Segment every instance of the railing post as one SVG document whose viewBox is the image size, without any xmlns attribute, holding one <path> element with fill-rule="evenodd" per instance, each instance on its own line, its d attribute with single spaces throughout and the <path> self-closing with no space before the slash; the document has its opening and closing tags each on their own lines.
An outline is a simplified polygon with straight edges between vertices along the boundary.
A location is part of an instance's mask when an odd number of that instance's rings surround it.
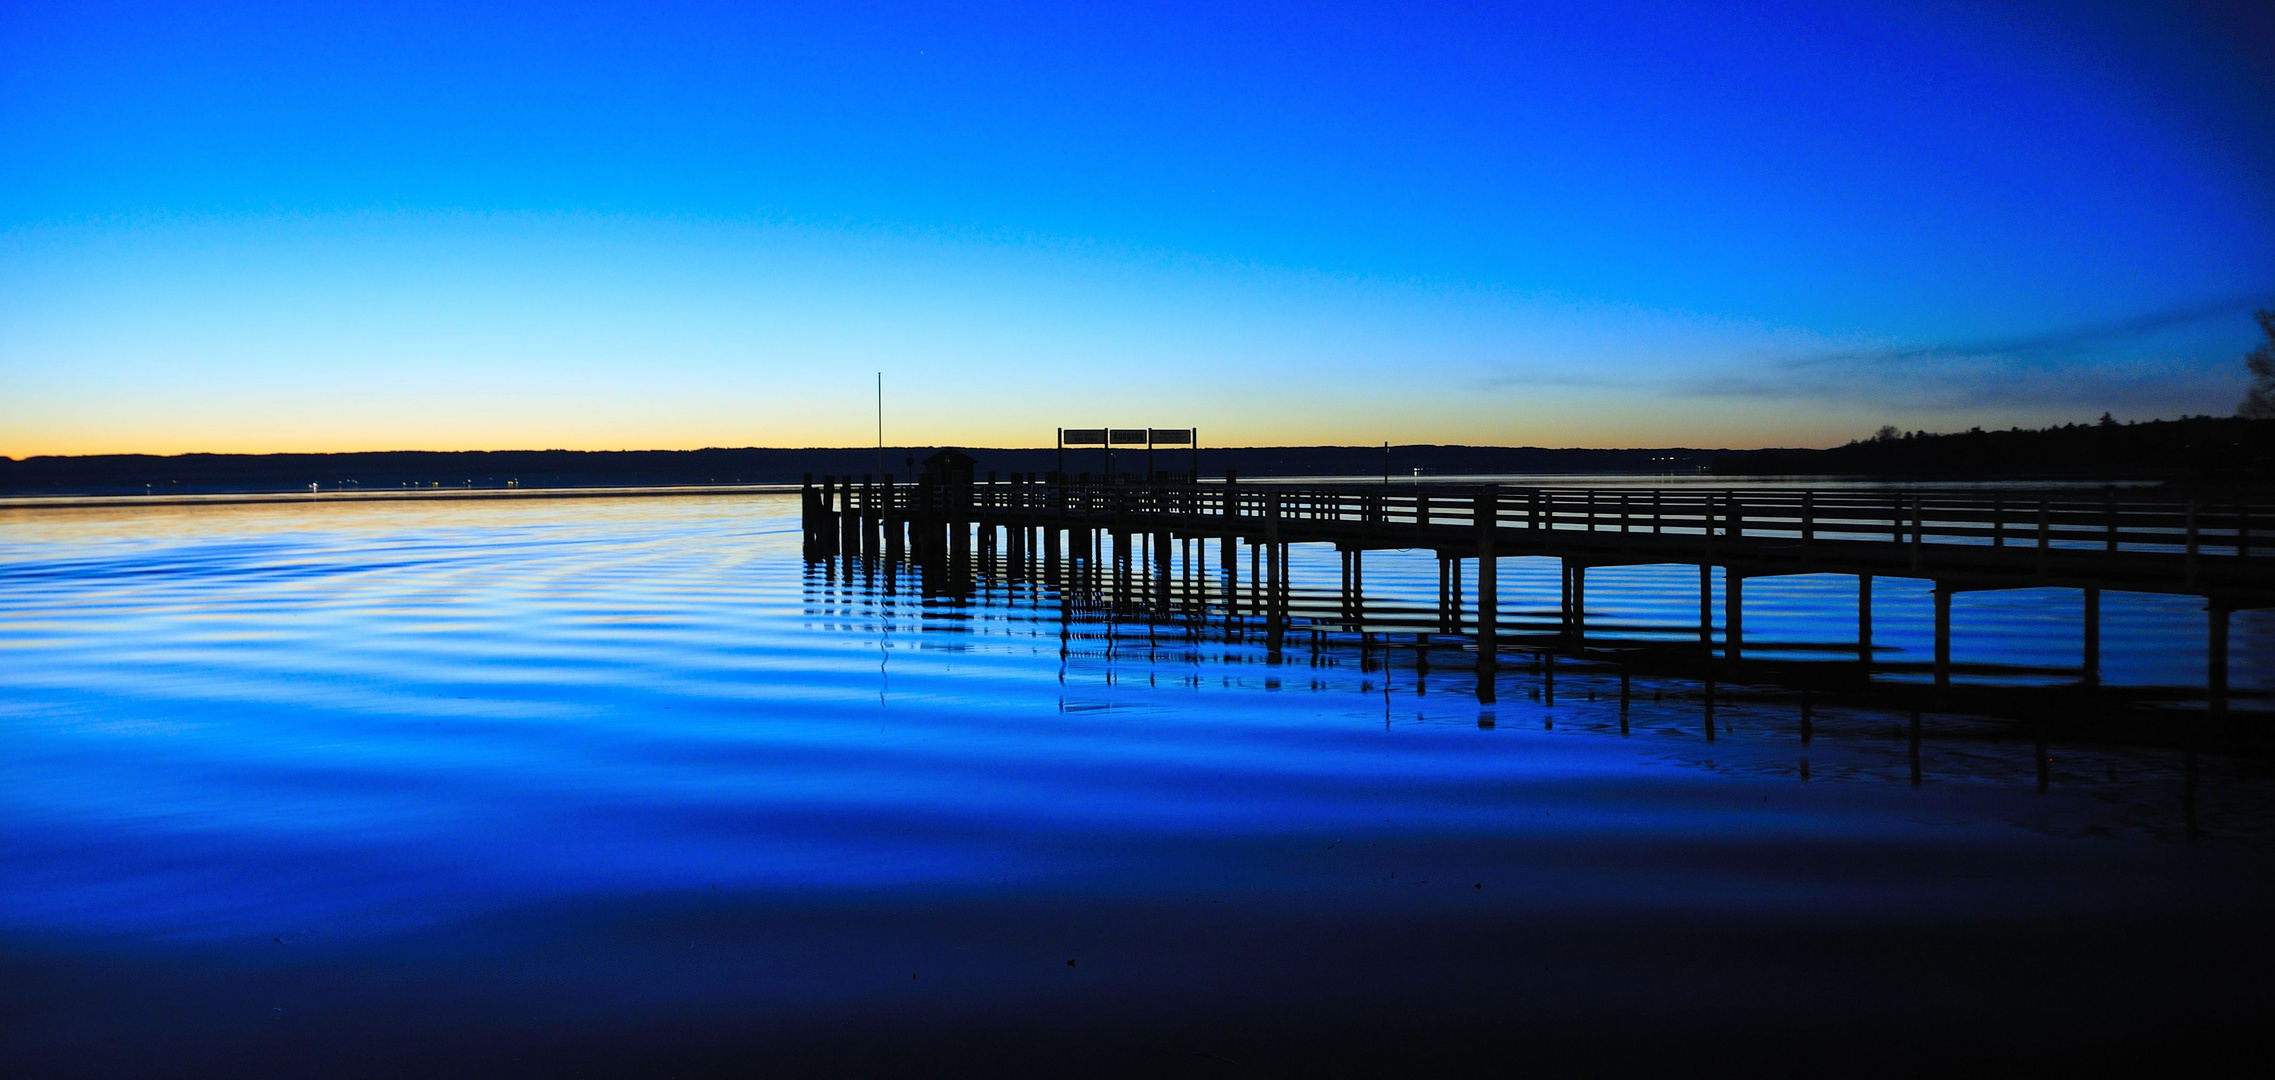
<svg viewBox="0 0 2275 1080">
<path fill-rule="evenodd" d="M 2005 537 L 2003 523 L 2003 498 L 1994 497 L 1991 504 L 1992 536 L 1994 548 L 2003 548 Z"/>
<path fill-rule="evenodd" d="M 2114 489 L 2105 492 L 2104 498 L 2106 531 L 2105 551 L 2109 553 L 2116 553 L 2119 549 L 2119 512 Z"/>
<path fill-rule="evenodd" d="M 1813 550 L 1814 531 L 1813 492 L 1804 489 L 1801 499 L 1801 530 L 1804 554 L 1808 555 Z"/>
</svg>

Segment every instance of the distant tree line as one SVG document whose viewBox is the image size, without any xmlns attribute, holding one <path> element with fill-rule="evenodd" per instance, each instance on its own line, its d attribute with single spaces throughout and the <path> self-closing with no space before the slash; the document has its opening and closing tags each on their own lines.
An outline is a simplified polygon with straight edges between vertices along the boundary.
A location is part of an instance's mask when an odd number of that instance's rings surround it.
<svg viewBox="0 0 2275 1080">
<path fill-rule="evenodd" d="M 1716 457 L 1712 471 L 1730 475 L 1843 475 L 1898 479 L 2109 479 L 2264 484 L 2275 480 L 2275 420 L 2205 416 L 2122 424 L 2105 413 L 2098 422 L 2036 429 L 1981 430 L 1953 433 L 1901 432 L 1886 426 L 1872 437 L 1823 450 L 1785 449 L 1727 452 Z"/>
<path fill-rule="evenodd" d="M 398 452 L 246 455 L 228 454 L 52 456 L 0 460 L 0 495 L 134 495 L 306 491 L 394 491 L 460 489 L 620 487 L 798 483 L 806 474 L 856 476 L 879 473 L 879 452 L 869 448 L 721 448 L 686 451 L 582 451 Z M 1388 449 L 1378 445 L 1203 448 L 1199 454 L 1203 475 L 1377 477 L 1387 468 L 1395 480 L 1462 475 L 1545 473 L 1700 473 L 1719 451 L 1682 448 L 1638 449 L 1565 449 L 1402 444 Z M 968 448 L 982 472 L 1047 474 L 1058 466 L 1054 448 Z M 881 469 L 906 481 L 934 447 L 887 447 Z M 1067 473 L 1103 477 L 1108 470 L 1099 449 L 1067 450 Z M 1182 474 L 1193 466 L 1189 452 L 1181 448 L 1156 452 L 1155 468 Z M 1143 449 L 1118 448 L 1112 472 L 1143 473 Z"/>
<path fill-rule="evenodd" d="M 2251 382 L 2237 412 L 2237 416 L 2255 419 L 2275 419 L 2275 311 L 2260 309 L 2253 314 L 2262 332 L 2263 339 L 2245 358 Z"/>
</svg>

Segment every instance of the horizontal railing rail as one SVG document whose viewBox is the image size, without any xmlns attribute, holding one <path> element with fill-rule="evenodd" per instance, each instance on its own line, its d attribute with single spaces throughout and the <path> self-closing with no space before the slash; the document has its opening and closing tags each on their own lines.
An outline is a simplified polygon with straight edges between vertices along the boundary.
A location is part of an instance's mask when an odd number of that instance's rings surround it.
<svg viewBox="0 0 2275 1080">
<path fill-rule="evenodd" d="M 1155 520 L 1210 519 L 1213 526 L 1261 527 L 1274 520 L 1313 527 L 1409 528 L 1425 547 L 1440 529 L 1473 530 L 1480 520 L 1477 500 L 1491 498 L 1490 519 L 1497 529 L 1552 534 L 1574 532 L 1791 542 L 1806 547 L 1823 541 L 2262 558 L 2275 557 L 2275 502 L 2233 498 L 2184 498 L 2122 492 L 1914 489 L 1669 489 L 1238 484 L 1130 485 L 996 481 L 959 485 L 914 485 L 826 479 L 821 490 L 827 511 L 901 518 L 973 514 L 1113 519 L 1133 529 Z"/>
</svg>

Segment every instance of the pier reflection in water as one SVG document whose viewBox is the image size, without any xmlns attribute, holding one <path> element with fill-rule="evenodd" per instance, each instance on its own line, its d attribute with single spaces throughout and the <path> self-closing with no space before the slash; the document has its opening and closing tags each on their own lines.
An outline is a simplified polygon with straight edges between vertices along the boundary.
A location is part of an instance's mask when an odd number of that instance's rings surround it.
<svg viewBox="0 0 2275 1080">
<path fill-rule="evenodd" d="M 1430 549 L 1362 552 L 1321 544 L 1278 545 L 1279 566 L 1260 565 L 1274 547 L 1240 545 L 1141 532 L 1072 531 L 1067 546 L 1041 541 L 1032 530 L 949 524 L 957 540 L 928 546 L 880 545 L 866 554 L 808 550 L 808 581 L 873 601 L 918 596 L 1016 613 L 1023 622 L 1056 621 L 1067 644 L 1137 632 L 1147 641 L 1254 648 L 1261 663 L 1318 662 L 1324 651 L 1370 670 L 1410 669 L 1419 681 L 1436 669 L 1445 685 L 1462 682 L 1483 702 L 1495 700 L 1501 679 L 1460 678 L 1464 670 L 1552 667 L 1557 657 L 1600 665 L 1623 677 L 1644 672 L 1838 693 L 1888 704 L 2059 718 L 2154 705 L 2201 711 L 2207 646 L 2202 599 L 2182 594 L 2095 592 L 2053 587 L 1946 595 L 1943 655 L 1937 656 L 1937 589 L 1930 579 L 1881 576 L 1799 574 L 1751 579 L 1743 606 L 1725 593 L 1729 577 L 1675 564 L 1594 567 L 1583 579 L 1558 558 L 1500 557 L 1494 663 L 1481 665 L 1464 585 Z M 2224 705 L 2263 709 L 2275 684 L 2275 619 L 2247 610 L 2226 662 L 2235 669 Z M 1727 619 L 1742 610 L 1746 621 L 1742 654 Z"/>
<path fill-rule="evenodd" d="M 1922 673 L 1930 598 L 1888 578 L 1875 590 L 1875 673 L 1859 687 L 1851 644 L 1817 619 L 1805 576 L 1750 583 L 1745 667 L 1698 666 L 1695 577 L 1632 566 L 1590 575 L 1588 657 L 1556 653 L 1558 572 L 1547 560 L 1506 559 L 1501 588 L 1508 654 L 1485 703 L 1464 645 L 1431 637 L 1438 566 L 1429 554 L 1369 553 L 1360 597 L 1341 596 L 1337 553 L 1295 544 L 1276 606 L 1176 551 L 1167 592 L 1107 558 L 1054 575 L 979 543 L 965 564 L 805 557 L 795 496 L 21 512 L 0 516 L 0 985 L 11 987 L 0 1060 L 89 1062 L 140 1075 L 272 1070 L 381 1075 L 444 1059 L 541 1074 L 796 1062 L 830 1072 L 967 1055 L 1053 1072 L 1075 1048 L 1092 1060 L 1409 1062 L 1523 1042 L 1533 1055 L 1686 1054 L 1702 1040 L 1884 1041 L 1890 1024 L 1914 1029 L 1904 1053 L 1965 1042 L 2032 1060 L 2254 1016 L 2275 822 L 2260 770 L 2270 636 L 2255 612 L 2236 617 L 2236 712 L 2214 724 L 2194 697 L 2202 617 L 2187 601 L 2105 595 L 2102 690 L 2073 697 L 2076 610 L 2040 611 L 2031 593 L 1966 596 L 1956 692 L 2006 683 L 2080 705 L 2021 718 L 1936 701 Z"/>
</svg>

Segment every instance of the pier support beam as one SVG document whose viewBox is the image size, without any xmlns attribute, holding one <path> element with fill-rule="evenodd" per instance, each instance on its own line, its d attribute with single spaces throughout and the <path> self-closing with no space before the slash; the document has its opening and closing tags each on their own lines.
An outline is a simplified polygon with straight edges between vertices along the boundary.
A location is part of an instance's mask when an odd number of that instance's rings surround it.
<svg viewBox="0 0 2275 1080">
<path fill-rule="evenodd" d="M 1699 569 L 1699 640 L 1702 651 L 1711 657 L 1712 637 L 1712 626 L 1711 603 L 1712 592 L 1711 577 L 1711 564 L 1701 563 Z"/>
<path fill-rule="evenodd" d="M 1584 653 L 1587 647 L 1585 582 L 1586 565 L 1573 563 L 1570 567 L 1571 601 L 1570 610 L 1571 649 L 1576 653 Z"/>
<path fill-rule="evenodd" d="M 1444 552 L 1440 551 L 1437 556 L 1439 578 L 1438 583 L 1437 625 L 1439 633 L 1452 632 L 1449 625 L 1450 591 L 1449 560 Z"/>
<path fill-rule="evenodd" d="M 2097 588 L 2085 588 L 2083 594 L 2081 681 L 2088 686 L 2098 685 L 2099 679 L 2100 645 L 2100 610 L 2101 590 Z"/>
<path fill-rule="evenodd" d="M 1153 537 L 1152 545 L 1155 562 L 1155 607 L 1157 611 L 1168 611 L 1172 603 L 1173 569 L 1173 539 L 1169 532 L 1156 532 Z"/>
<path fill-rule="evenodd" d="M 1734 663 L 1742 660 L 1742 588 L 1743 576 L 1733 567 L 1725 567 L 1725 659 Z"/>
<path fill-rule="evenodd" d="M 1489 678 L 1497 667 L 1497 558 L 1495 550 L 1498 490 L 1493 484 L 1477 489 L 1474 506 L 1474 520 L 1478 557 L 1477 640 L 1477 665 L 1482 681 Z"/>
<path fill-rule="evenodd" d="M 1558 635 L 1568 648 L 1572 634 L 1573 612 L 1573 566 L 1570 560 L 1560 558 L 1559 624 Z"/>
<path fill-rule="evenodd" d="M 2228 704 L 2228 668 L 2230 613 L 2229 609 L 2215 602 L 2207 606 L 2208 630 L 2207 678 L 2210 711 L 2215 715 L 2225 715 Z"/>
<path fill-rule="evenodd" d="M 1934 682 L 1938 690 L 1948 689 L 1950 683 L 1951 621 L 1951 590 L 1938 582 L 1934 592 Z"/>
<path fill-rule="evenodd" d="M 1873 574 L 1859 574 L 1858 579 L 1858 600 L 1857 607 L 1858 629 L 1858 661 L 1868 668 L 1873 658 L 1872 594 Z"/>
</svg>

